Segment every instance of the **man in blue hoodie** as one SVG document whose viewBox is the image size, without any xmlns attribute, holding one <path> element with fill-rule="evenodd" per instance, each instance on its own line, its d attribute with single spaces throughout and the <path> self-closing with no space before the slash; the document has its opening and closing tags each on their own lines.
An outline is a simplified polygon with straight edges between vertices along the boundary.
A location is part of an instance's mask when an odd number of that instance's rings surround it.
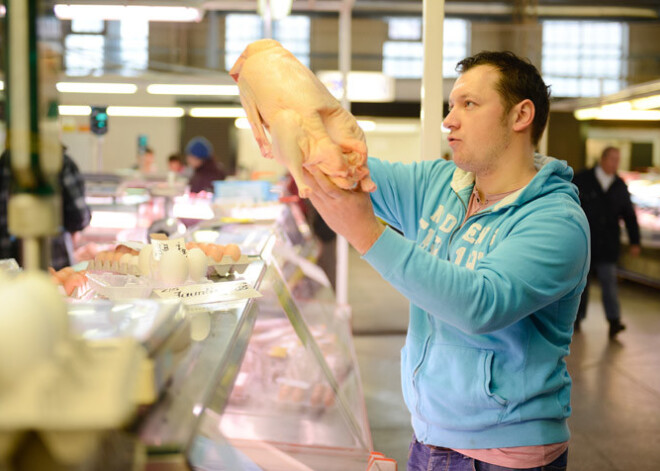
<svg viewBox="0 0 660 471">
<path fill-rule="evenodd" d="M 568 354 L 575 316 L 587 275 L 590 245 L 588 224 L 571 181 L 573 171 L 565 162 L 534 153 L 549 113 L 549 91 L 534 65 L 508 52 L 483 52 L 458 62 L 459 74 L 449 97 L 450 111 L 444 121 L 454 161 L 439 159 L 406 165 L 369 158 L 371 176 L 378 188 L 372 195 L 339 189 L 319 171 L 311 167 L 305 178 L 315 191 L 310 199 L 332 229 L 343 235 L 387 281 L 410 300 L 410 323 L 401 358 L 402 387 L 415 432 L 408 465 L 408 470 L 565 470 L 567 465 L 571 382 L 564 358 Z M 377 216 L 395 229 L 382 225 Z"/>
</svg>

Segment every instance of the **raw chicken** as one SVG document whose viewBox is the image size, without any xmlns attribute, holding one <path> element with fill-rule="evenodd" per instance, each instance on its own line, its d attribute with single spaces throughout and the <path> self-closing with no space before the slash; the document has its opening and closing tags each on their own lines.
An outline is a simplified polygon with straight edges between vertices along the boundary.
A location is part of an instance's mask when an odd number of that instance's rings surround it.
<svg viewBox="0 0 660 471">
<path fill-rule="evenodd" d="M 268 158 L 274 158 L 289 169 L 298 187 L 300 196 L 306 198 L 311 192 L 311 188 L 305 184 L 303 178 L 303 167 L 316 166 L 338 186 L 345 189 L 359 189 L 369 192 L 374 191 L 376 186 L 369 176 L 369 171 L 366 165 L 367 151 L 364 135 L 353 116 L 343 108 L 316 76 L 277 41 L 270 39 L 264 39 L 249 44 L 229 72 L 238 84 L 241 100 L 262 155 Z M 264 127 L 269 131 L 273 143 L 268 140 Z"/>
</svg>

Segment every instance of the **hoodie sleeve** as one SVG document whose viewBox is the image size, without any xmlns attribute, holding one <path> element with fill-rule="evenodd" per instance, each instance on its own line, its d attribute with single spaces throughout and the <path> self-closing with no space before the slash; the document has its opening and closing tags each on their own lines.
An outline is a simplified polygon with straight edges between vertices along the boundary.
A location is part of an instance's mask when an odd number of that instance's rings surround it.
<svg viewBox="0 0 660 471">
<path fill-rule="evenodd" d="M 398 231 L 403 233 L 407 238 L 414 239 L 416 234 L 406 234 L 406 228 L 416 228 L 416 220 L 423 202 L 424 193 L 422 189 L 426 187 L 427 181 L 432 178 L 436 182 L 443 178 L 447 179 L 448 184 L 451 171 L 444 162 L 439 163 L 431 161 L 415 162 L 410 164 L 392 163 L 369 157 L 368 164 L 371 177 L 377 186 L 377 190 L 370 195 L 376 215 Z"/>
<path fill-rule="evenodd" d="M 589 245 L 589 229 L 584 215 L 575 201 L 564 195 L 541 198 L 527 205 L 524 217 L 520 217 L 507 228 L 501 226 L 498 244 L 478 262 L 473 270 L 455 265 L 449 261 L 434 256 L 411 241 L 404 239 L 393 231 L 386 230 L 364 257 L 379 273 L 414 304 L 432 315 L 468 333 L 483 334 L 506 327 L 571 293 L 578 294 L 583 288 L 588 267 Z"/>
</svg>

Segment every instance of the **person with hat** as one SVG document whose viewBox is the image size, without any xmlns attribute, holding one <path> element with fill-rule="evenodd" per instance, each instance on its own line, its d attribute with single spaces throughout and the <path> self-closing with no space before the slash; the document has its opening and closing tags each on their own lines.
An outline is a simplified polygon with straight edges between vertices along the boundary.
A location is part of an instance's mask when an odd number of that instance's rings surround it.
<svg viewBox="0 0 660 471">
<path fill-rule="evenodd" d="M 215 160 L 213 153 L 213 147 L 211 143 L 203 137 L 198 136 L 190 140 L 185 149 L 186 158 L 188 165 L 194 170 L 189 181 L 190 191 L 196 193 L 203 191 L 213 191 L 213 181 L 224 180 L 226 176 L 225 172 L 221 169 Z"/>
</svg>

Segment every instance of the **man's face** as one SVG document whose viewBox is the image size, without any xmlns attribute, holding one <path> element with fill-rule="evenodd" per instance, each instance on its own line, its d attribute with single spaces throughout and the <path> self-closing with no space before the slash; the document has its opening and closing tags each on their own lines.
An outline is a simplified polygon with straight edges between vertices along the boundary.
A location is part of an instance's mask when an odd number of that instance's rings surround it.
<svg viewBox="0 0 660 471">
<path fill-rule="evenodd" d="M 500 156 L 509 146 L 512 130 L 508 123 L 509 115 L 505 115 L 505 109 L 499 94 L 495 88 L 500 76 L 499 71 L 490 65 L 479 65 L 468 70 L 457 79 L 449 96 L 450 111 L 443 121 L 443 125 L 451 131 L 448 137 L 449 144 L 453 151 L 453 160 L 459 168 L 480 175 L 488 174 L 496 165 Z"/>
<path fill-rule="evenodd" d="M 186 156 L 186 159 L 188 166 L 194 169 L 198 168 L 202 164 L 202 160 L 198 158 L 195 156 L 189 154 L 189 155 Z"/>
<path fill-rule="evenodd" d="M 616 149 L 611 149 L 601 160 L 600 165 L 604 172 L 609 175 L 614 175 L 619 167 L 620 159 L 620 151 Z"/>
</svg>

